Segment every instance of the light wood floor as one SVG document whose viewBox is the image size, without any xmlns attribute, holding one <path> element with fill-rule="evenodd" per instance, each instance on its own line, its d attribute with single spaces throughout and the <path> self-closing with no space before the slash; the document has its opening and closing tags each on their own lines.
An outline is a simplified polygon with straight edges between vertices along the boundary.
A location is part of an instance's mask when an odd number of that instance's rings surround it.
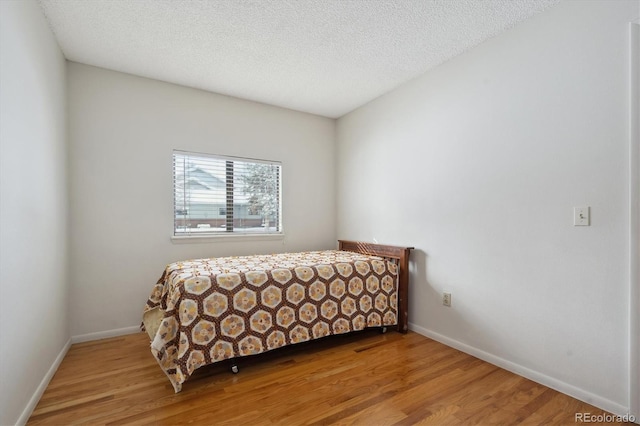
<svg viewBox="0 0 640 426">
<path fill-rule="evenodd" d="M 228 424 L 232 425 L 363 424 L 367 425 L 450 424 L 575 424 L 575 413 L 604 414 L 603 411 L 412 332 L 405 335 L 392 331 L 382 335 L 372 329 L 358 334 L 336 336 L 268 353 L 239 363 L 240 374 L 230 374 L 227 363 L 200 368 L 184 385 L 181 393 L 175 394 L 168 380 L 151 355 L 147 336 L 143 333 L 73 345 L 69 351 L 29 420 L 29 424 L 102 424 L 113 425 L 136 424 Z"/>
</svg>

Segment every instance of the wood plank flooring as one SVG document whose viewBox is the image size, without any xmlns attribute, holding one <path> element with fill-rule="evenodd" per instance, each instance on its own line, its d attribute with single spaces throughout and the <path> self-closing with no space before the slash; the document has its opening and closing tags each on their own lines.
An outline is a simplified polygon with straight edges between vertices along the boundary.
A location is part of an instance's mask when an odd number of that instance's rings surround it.
<svg viewBox="0 0 640 426">
<path fill-rule="evenodd" d="M 373 329 L 359 333 L 332 337 L 279 350 L 239 361 L 240 374 L 232 375 L 226 362 L 201 368 L 184 384 L 182 392 L 177 395 L 150 353 L 148 337 L 143 333 L 73 345 L 66 356 L 30 418 L 28 424 L 67 425 L 78 424 L 125 425 L 135 424 L 252 425 L 345 424 L 390 425 L 429 424 L 438 425 L 501 424 L 575 424 L 575 413 L 607 414 L 601 410 L 412 332 L 404 335 L 391 331 L 383 335 Z"/>
</svg>

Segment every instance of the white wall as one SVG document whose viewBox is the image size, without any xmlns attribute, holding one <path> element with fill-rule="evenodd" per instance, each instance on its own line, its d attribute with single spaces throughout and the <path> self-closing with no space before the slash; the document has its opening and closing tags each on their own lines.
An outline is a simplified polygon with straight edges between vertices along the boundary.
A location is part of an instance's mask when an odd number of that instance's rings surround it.
<svg viewBox="0 0 640 426">
<path fill-rule="evenodd" d="M 335 233 L 334 120 L 246 101 L 79 64 L 69 63 L 71 218 L 72 335 L 76 336 L 139 325 L 143 307 L 152 287 L 168 262 L 192 258 L 332 248 L 336 246 Z M 172 148 L 202 152 L 283 161 L 283 222 L 286 241 L 226 241 L 201 244 L 174 244 L 170 239 L 173 230 L 172 189 Z"/>
<path fill-rule="evenodd" d="M 65 350 L 69 341 L 68 318 L 67 182 L 66 169 L 66 98 L 65 61 L 38 5 L 31 1 L 0 1 L 0 8 L 0 325 L 0 424 L 7 425 L 26 420 L 23 409 L 27 406 L 56 360 Z"/>
<path fill-rule="evenodd" d="M 527 375 L 617 413 L 628 409 L 629 204 L 628 183 L 628 23 L 640 14 L 638 1 L 584 1 L 563 3 L 468 52 L 340 119 L 337 128 L 338 178 L 338 237 L 416 246 L 411 277 L 410 320 L 413 328 Z M 572 206 L 591 206 L 592 227 L 573 227 Z M 452 292 L 453 308 L 441 306 L 441 295 L 444 290 Z"/>
</svg>

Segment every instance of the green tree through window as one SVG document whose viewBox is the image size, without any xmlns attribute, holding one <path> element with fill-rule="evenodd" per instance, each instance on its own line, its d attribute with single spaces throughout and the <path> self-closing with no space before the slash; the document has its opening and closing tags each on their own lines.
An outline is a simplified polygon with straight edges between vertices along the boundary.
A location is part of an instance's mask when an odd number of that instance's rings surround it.
<svg viewBox="0 0 640 426">
<path fill-rule="evenodd" d="M 270 228 L 273 224 L 278 223 L 279 209 L 279 197 L 274 197 L 274 194 L 279 193 L 280 177 L 280 166 L 272 164 L 262 163 L 248 163 L 246 169 L 246 173 L 242 175 L 245 194 L 249 196 L 249 212 L 256 214 L 261 214 L 264 218 L 264 226 Z"/>
</svg>

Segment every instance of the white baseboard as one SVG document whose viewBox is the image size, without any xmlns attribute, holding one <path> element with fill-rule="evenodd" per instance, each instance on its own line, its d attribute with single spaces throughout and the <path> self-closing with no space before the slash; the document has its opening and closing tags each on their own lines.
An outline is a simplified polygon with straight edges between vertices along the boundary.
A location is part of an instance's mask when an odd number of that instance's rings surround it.
<svg viewBox="0 0 640 426">
<path fill-rule="evenodd" d="M 72 343 L 70 338 L 63 347 L 44 377 L 36 389 L 36 390 L 21 414 L 16 424 L 21 426 L 26 424 L 51 380 L 68 351 Z"/>
<path fill-rule="evenodd" d="M 538 383 L 582 401 L 595 406 L 616 415 L 625 415 L 629 414 L 629 408 L 603 397 L 591 393 L 583 389 L 579 388 L 523 366 L 512 362 L 432 331 L 409 322 L 409 329 L 415 332 L 480 359 Z"/>
<path fill-rule="evenodd" d="M 137 333 L 141 331 L 139 324 L 138 326 L 134 326 L 117 329 L 103 331 L 73 336 L 72 335 L 71 342 L 74 343 L 78 343 L 97 340 L 131 334 Z"/>
</svg>

